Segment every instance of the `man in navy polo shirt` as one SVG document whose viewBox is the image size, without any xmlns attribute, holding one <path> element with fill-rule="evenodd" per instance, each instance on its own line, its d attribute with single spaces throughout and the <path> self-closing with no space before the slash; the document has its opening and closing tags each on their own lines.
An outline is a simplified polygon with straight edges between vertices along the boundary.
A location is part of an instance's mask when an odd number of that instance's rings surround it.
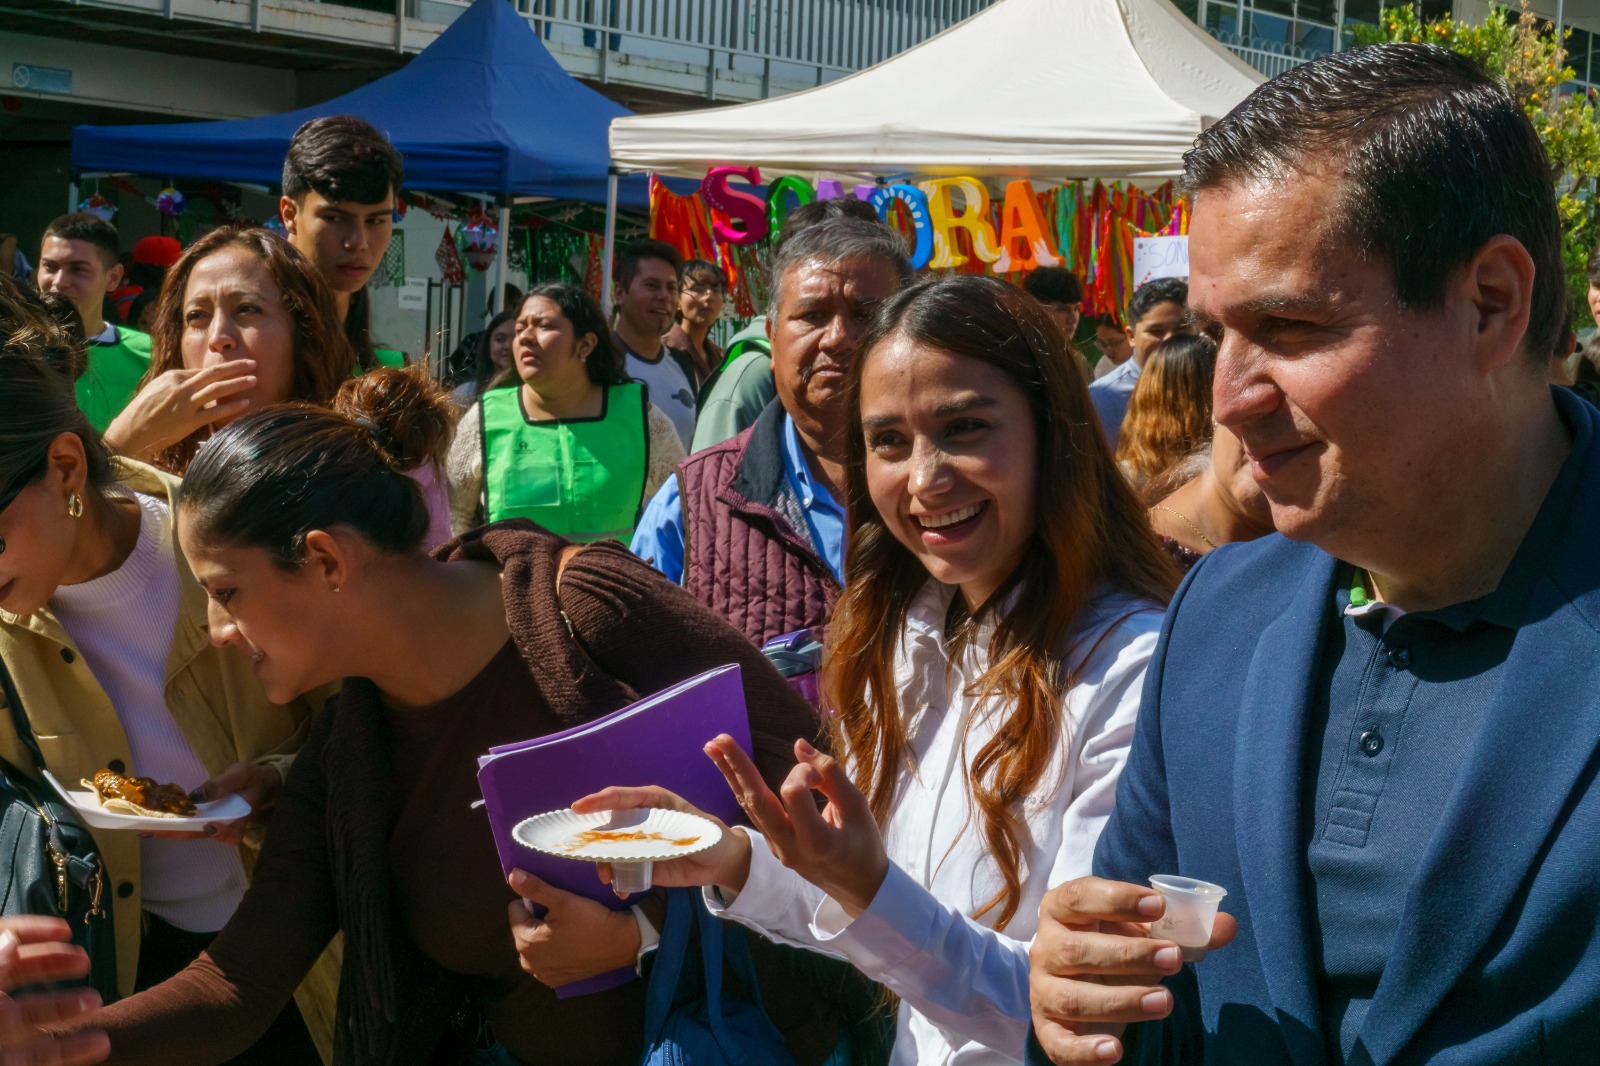
<svg viewBox="0 0 1600 1066">
<path fill-rule="evenodd" d="M 1546 382 L 1549 359 L 1564 339 L 1566 303 L 1559 226 L 1547 157 L 1521 106 L 1467 59 L 1431 45 L 1398 44 L 1336 53 L 1273 79 L 1200 137 L 1185 163 L 1192 204 L 1190 309 L 1219 342 L 1214 414 L 1242 440 L 1281 534 L 1206 555 L 1175 599 L 1148 677 L 1132 753 L 1090 877 L 1060 885 L 1047 898 L 1033 952 L 1034 1061 L 1373 1065 L 1593 1062 L 1600 1051 L 1600 654 L 1600 411 Z M 1182 874 L 1229 891 L 1204 961 L 1185 967 L 1176 944 L 1147 934 L 1165 903 L 1146 883 L 1151 874 Z"/>
</svg>

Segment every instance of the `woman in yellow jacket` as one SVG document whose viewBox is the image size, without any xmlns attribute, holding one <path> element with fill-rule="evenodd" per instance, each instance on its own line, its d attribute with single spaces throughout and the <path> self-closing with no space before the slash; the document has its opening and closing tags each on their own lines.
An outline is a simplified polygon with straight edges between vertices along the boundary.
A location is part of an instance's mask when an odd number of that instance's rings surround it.
<svg viewBox="0 0 1600 1066">
<path fill-rule="evenodd" d="M 120 995 L 157 983 L 193 960 L 228 919 L 243 893 L 262 825 L 324 692 L 280 706 L 266 699 L 247 662 L 211 645 L 206 626 L 206 598 L 175 545 L 171 503 L 179 480 L 144 464 L 112 458 L 76 406 L 71 379 L 82 360 L 28 298 L 6 282 L 0 284 L 0 503 L 0 655 L 48 768 L 62 782 L 75 782 L 105 768 L 179 784 L 214 798 L 237 791 L 252 804 L 252 817 L 184 837 L 94 830 L 107 873 L 104 895 L 113 914 Z M 293 1005 L 260 1043 L 236 1063 L 314 1064 L 319 1055 Z M 307 1023 L 329 1035 L 334 989 L 313 979 L 300 991 Z M 19 768 L 33 765 L 6 712 L 0 715 L 0 755 Z"/>
</svg>

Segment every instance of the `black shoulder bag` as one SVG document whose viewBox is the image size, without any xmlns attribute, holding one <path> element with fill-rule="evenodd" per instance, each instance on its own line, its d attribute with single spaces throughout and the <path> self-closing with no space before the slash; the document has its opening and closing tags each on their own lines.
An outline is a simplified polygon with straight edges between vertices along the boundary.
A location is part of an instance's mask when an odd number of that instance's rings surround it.
<svg viewBox="0 0 1600 1066">
<path fill-rule="evenodd" d="M 98 991 L 106 1004 L 119 998 L 113 917 L 107 896 L 109 877 L 95 839 L 76 813 L 43 779 L 36 780 L 0 757 L 0 916 L 36 915 L 62 917 L 72 929 L 72 942 L 86 950 L 92 966 L 84 983 Z M 38 771 L 46 766 L 8 669 L 0 660 L 0 680 L 17 735 L 30 754 Z"/>
</svg>

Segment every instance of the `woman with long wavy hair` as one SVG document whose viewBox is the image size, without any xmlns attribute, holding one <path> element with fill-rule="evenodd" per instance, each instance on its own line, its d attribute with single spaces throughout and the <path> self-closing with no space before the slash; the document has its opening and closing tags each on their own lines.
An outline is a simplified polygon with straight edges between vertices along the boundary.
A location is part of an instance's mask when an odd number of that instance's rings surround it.
<svg viewBox="0 0 1600 1066">
<path fill-rule="evenodd" d="M 431 518 L 425 543 L 430 549 L 451 538 L 444 464 L 455 425 L 455 412 L 446 395 L 420 368 L 376 368 L 354 379 L 358 358 L 340 323 L 332 291 L 308 259 L 287 241 L 263 228 L 223 227 L 206 234 L 188 248 L 170 270 L 162 287 L 152 339 L 152 364 L 133 400 L 105 432 L 106 445 L 114 452 L 181 476 L 207 439 L 242 414 L 273 404 L 298 401 L 332 408 L 351 418 L 387 428 L 394 419 L 405 419 L 404 437 L 418 446 L 402 456 L 400 468 L 420 484 Z"/>
<path fill-rule="evenodd" d="M 1132 733 L 1144 671 L 1177 573 L 1150 533 L 1145 513 L 1117 470 L 1094 417 L 1083 375 L 1037 301 L 994 278 L 960 276 L 917 284 L 885 303 L 849 372 L 847 583 L 829 630 L 823 682 L 843 752 L 842 764 L 802 743 L 781 794 L 772 793 L 728 737 L 707 745 L 759 832 L 732 830 L 705 853 L 654 867 L 656 884 L 705 885 L 712 910 L 786 942 L 844 957 L 901 997 L 893 1063 L 1019 1063 L 1028 1027 L 1027 956 L 1040 900 L 1049 886 L 1089 872 L 1094 844 L 1108 817 Z M 687 807 L 661 788 L 614 788 L 574 803 L 579 810 L 648 806 Z M 813 790 L 829 801 L 819 814 Z"/>
<path fill-rule="evenodd" d="M 1131 397 L 1118 440 L 1116 455 L 1120 467 L 1137 490 L 1142 492 L 1153 479 L 1210 441 L 1212 433 L 1212 386 L 1216 357 L 1216 342 L 1202 335 L 1180 334 L 1162 341 L 1150 353 Z"/>
<path fill-rule="evenodd" d="M 357 366 L 357 355 L 341 328 L 333 294 L 305 257 L 286 241 L 264 228 L 224 228 L 206 234 L 185 250 L 164 280 L 153 329 L 151 366 L 132 402 L 105 431 L 106 443 L 118 453 L 181 475 L 202 443 L 217 430 L 245 412 L 274 403 L 301 401 L 327 407 Z"/>
</svg>

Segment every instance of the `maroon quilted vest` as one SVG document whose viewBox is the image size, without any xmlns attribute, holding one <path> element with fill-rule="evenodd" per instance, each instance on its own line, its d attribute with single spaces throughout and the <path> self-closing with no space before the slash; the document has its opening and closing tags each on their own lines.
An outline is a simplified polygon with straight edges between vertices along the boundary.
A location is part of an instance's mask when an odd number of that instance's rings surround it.
<svg viewBox="0 0 1600 1066">
<path fill-rule="evenodd" d="M 775 400 L 748 429 L 734 438 L 690 456 L 678 468 L 685 540 L 684 587 L 746 634 L 758 646 L 775 637 L 823 623 L 842 589 L 811 537 L 799 497 L 791 487 L 783 467 L 783 408 Z"/>
</svg>

